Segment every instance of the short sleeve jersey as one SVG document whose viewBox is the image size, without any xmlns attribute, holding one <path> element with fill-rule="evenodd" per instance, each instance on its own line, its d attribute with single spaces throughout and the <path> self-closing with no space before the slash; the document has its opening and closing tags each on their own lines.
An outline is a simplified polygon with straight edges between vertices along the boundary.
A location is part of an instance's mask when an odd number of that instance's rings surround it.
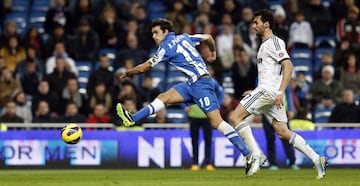
<svg viewBox="0 0 360 186">
<path fill-rule="evenodd" d="M 264 88 L 264 89 L 272 92 L 277 91 L 280 87 L 282 81 L 283 75 L 283 70 L 281 64 L 284 60 L 290 59 L 290 58 L 286 50 L 285 42 L 276 36 L 272 36 L 263 42 L 260 47 L 258 51 L 257 57 L 258 65 L 258 87 Z"/>
<path fill-rule="evenodd" d="M 161 62 L 168 62 L 173 65 L 179 70 L 186 74 L 188 78 L 188 82 L 191 83 L 195 82 L 201 76 L 205 74 L 209 74 L 208 69 L 207 71 L 206 65 L 202 58 L 200 54 L 195 47 L 195 46 L 199 44 L 202 38 L 201 34 L 190 35 L 186 34 L 176 35 L 172 32 L 169 32 L 165 37 L 163 42 L 159 46 L 153 57 L 150 58 L 151 65 L 154 66 Z"/>
</svg>

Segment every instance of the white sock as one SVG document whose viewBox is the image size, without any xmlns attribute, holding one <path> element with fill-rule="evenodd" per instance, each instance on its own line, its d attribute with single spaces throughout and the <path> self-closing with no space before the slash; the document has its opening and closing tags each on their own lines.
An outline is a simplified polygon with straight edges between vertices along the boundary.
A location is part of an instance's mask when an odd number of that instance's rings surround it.
<svg viewBox="0 0 360 186">
<path fill-rule="evenodd" d="M 159 111 L 160 110 L 165 107 L 165 105 L 160 99 L 156 98 L 148 105 L 149 109 L 150 115 L 155 113 Z"/>
<path fill-rule="evenodd" d="M 238 133 L 243 140 L 246 144 L 253 155 L 260 155 L 261 153 L 261 151 L 252 133 L 252 131 L 248 123 L 244 122 L 240 122 L 239 124 L 235 126 L 235 128 Z"/>
<path fill-rule="evenodd" d="M 224 121 L 222 122 L 221 122 L 217 129 L 219 131 L 223 134 L 225 135 L 227 134 L 231 134 L 229 133 L 235 132 L 235 133 L 234 133 L 230 136 L 227 138 L 229 138 L 233 137 L 237 135 L 236 133 L 233 127 L 229 124 Z"/>
<path fill-rule="evenodd" d="M 311 148 L 301 136 L 296 134 L 297 133 L 293 133 L 289 141 L 289 143 L 293 145 L 294 147 L 295 148 L 302 153 L 310 158 L 315 164 L 318 159 L 319 159 L 319 155 Z"/>
</svg>

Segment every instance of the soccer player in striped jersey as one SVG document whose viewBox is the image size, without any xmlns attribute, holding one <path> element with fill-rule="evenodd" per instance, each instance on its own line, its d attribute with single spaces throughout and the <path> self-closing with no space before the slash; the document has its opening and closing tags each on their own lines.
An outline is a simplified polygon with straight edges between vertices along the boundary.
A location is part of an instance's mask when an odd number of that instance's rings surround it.
<svg viewBox="0 0 360 186">
<path fill-rule="evenodd" d="M 194 46 L 204 41 L 209 47 L 211 52 L 206 61 L 214 61 L 216 58 L 216 50 L 215 42 L 211 35 L 205 34 L 199 34 L 191 35 L 185 34 L 175 35 L 173 25 L 169 20 L 160 18 L 153 21 L 151 28 L 153 39 L 159 46 L 153 57 L 143 63 L 138 65 L 133 68 L 126 71 L 121 77 L 122 78 L 135 75 L 149 70 L 154 66 L 161 62 L 168 62 L 187 75 L 189 81 L 178 84 L 169 90 L 161 94 L 148 105 L 134 114 L 129 114 L 119 102 L 116 107 L 118 116 L 122 119 L 124 125 L 129 126 L 133 125 L 138 121 L 151 115 L 157 112 L 168 104 L 180 103 L 193 104 L 197 104 L 208 117 L 213 128 L 215 128 L 228 138 L 231 143 L 246 157 L 246 175 L 251 177 L 258 169 L 258 165 L 256 165 L 253 156 L 246 145 L 232 126 L 223 120 L 219 112 L 220 104 L 215 94 L 214 84 L 207 69 L 206 64 Z"/>
<path fill-rule="evenodd" d="M 255 31 L 257 36 L 261 38 L 262 42 L 258 50 L 257 58 L 258 72 L 258 86 L 253 90 L 247 91 L 242 95 L 246 96 L 242 99 L 230 118 L 235 128 L 253 153 L 255 155 L 261 153 L 251 133 L 251 130 L 249 124 L 245 122 L 245 118 L 251 114 L 263 114 L 272 120 L 272 125 L 281 140 L 286 140 L 298 150 L 308 156 L 313 162 L 317 171 L 317 179 L 322 179 L 325 175 L 325 169 L 327 165 L 326 158 L 318 155 L 306 142 L 301 136 L 289 130 L 286 124 L 288 120 L 284 106 L 283 107 L 284 92 L 289 83 L 293 68 L 289 55 L 288 55 L 284 41 L 273 34 L 274 20 L 272 12 L 266 9 L 263 9 L 255 12 L 252 27 Z"/>
</svg>

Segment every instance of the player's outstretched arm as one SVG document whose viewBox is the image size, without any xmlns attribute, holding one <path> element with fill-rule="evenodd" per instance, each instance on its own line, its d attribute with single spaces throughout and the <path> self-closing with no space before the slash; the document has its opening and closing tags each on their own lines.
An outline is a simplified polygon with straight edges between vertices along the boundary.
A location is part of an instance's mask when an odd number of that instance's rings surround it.
<svg viewBox="0 0 360 186">
<path fill-rule="evenodd" d="M 207 58 L 206 60 L 209 62 L 212 62 L 216 60 L 216 46 L 214 38 L 209 34 L 202 34 L 202 41 L 206 43 L 207 44 L 209 48 L 211 53 L 210 54 Z"/>
<path fill-rule="evenodd" d="M 128 70 L 123 74 L 122 74 L 120 78 L 122 79 L 126 77 L 132 76 L 134 75 L 143 73 L 147 71 L 151 68 L 151 64 L 149 60 L 147 60 L 147 61 L 143 63 L 136 66 L 135 67 Z"/>
</svg>

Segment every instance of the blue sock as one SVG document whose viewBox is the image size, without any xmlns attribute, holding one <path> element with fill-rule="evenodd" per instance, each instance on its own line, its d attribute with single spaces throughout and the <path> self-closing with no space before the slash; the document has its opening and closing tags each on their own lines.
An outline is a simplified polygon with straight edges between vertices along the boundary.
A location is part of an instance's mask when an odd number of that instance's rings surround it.
<svg viewBox="0 0 360 186">
<path fill-rule="evenodd" d="M 165 107 L 164 103 L 159 99 L 157 97 L 155 100 L 145 107 L 144 107 L 141 109 L 136 113 L 132 115 L 132 119 L 136 122 L 137 122 L 157 112 L 161 109 Z"/>
<path fill-rule="evenodd" d="M 134 114 L 132 115 L 132 119 L 136 122 L 137 122 L 149 116 L 150 114 L 151 116 L 149 107 L 151 105 L 149 105 L 145 107 L 144 107 L 140 110 Z"/>
<path fill-rule="evenodd" d="M 222 121 L 219 125 L 217 129 L 219 131 L 227 138 L 228 138 L 231 143 L 245 156 L 249 155 L 250 154 L 250 150 L 249 149 L 245 143 L 240 137 L 239 135 L 231 125 L 224 121 Z"/>
<path fill-rule="evenodd" d="M 244 157 L 248 156 L 250 153 L 249 149 L 248 148 L 242 139 L 237 135 L 233 137 L 229 138 L 228 137 L 228 136 L 232 136 L 233 132 L 232 132 L 228 134 L 225 134 L 225 135 L 234 146 L 242 153 Z"/>
</svg>

